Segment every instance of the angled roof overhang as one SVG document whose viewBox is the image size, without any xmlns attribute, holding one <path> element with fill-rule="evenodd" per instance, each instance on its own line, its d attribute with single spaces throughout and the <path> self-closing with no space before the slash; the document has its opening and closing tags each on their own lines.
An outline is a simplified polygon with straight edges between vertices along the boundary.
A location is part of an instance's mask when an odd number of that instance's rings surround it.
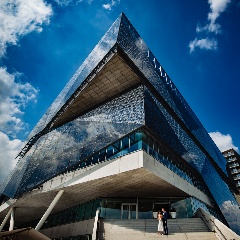
<svg viewBox="0 0 240 240">
<path fill-rule="evenodd" d="M 103 64 L 100 62 L 99 64 L 91 73 L 81 85 L 68 100 L 60 110 L 52 122 L 51 128 L 55 128 L 77 117 L 87 111 L 98 106 L 112 98 L 140 84 L 141 80 L 128 64 L 121 56 L 117 51 L 110 57 L 107 62 Z"/>
<path fill-rule="evenodd" d="M 208 196 L 173 172 L 161 163 L 156 160 L 151 156 L 143 151 L 138 151 L 128 155 L 85 168 L 85 171 L 77 170 L 71 173 L 74 177 L 69 178 L 68 173 L 59 176 L 45 183 L 41 189 L 36 189 L 31 192 L 24 194 L 15 202 L 7 208 L 0 212 L 0 220 L 1 222 L 11 207 L 16 207 L 15 222 L 16 226 L 39 218 L 40 219 L 60 189 L 65 190 L 52 212 L 57 212 L 67 208 L 92 199 L 109 197 L 116 198 L 120 197 L 149 198 L 160 198 L 166 201 L 176 201 L 193 196 L 201 200 L 211 206 L 211 202 Z"/>
</svg>

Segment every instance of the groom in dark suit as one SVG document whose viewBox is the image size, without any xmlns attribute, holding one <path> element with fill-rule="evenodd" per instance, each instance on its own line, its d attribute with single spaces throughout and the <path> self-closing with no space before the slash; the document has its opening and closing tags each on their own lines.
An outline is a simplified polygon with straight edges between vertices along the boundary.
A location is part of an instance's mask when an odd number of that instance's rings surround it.
<svg viewBox="0 0 240 240">
<path fill-rule="evenodd" d="M 168 231 L 167 222 L 168 214 L 164 208 L 162 208 L 163 216 L 163 226 L 165 234 L 166 235 L 168 235 Z"/>
</svg>

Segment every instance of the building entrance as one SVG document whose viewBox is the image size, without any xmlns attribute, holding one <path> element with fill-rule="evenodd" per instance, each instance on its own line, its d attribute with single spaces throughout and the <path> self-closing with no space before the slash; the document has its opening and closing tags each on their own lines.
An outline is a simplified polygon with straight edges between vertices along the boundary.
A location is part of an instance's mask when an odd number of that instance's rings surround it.
<svg viewBox="0 0 240 240">
<path fill-rule="evenodd" d="M 138 219 L 138 208 L 136 203 L 122 203 L 121 208 L 121 219 Z"/>
<path fill-rule="evenodd" d="M 169 213 L 172 206 L 178 210 L 178 216 L 189 216 L 191 215 L 190 211 L 191 207 L 190 199 L 187 203 L 183 198 L 168 198 L 170 199 L 162 198 L 102 198 L 100 201 L 100 208 L 101 206 L 100 214 L 100 218 L 107 219 L 151 219 L 156 218 L 156 213 L 164 208 Z M 181 208 L 177 209 L 177 206 L 180 206 Z M 180 203 L 176 205 L 177 201 Z"/>
</svg>

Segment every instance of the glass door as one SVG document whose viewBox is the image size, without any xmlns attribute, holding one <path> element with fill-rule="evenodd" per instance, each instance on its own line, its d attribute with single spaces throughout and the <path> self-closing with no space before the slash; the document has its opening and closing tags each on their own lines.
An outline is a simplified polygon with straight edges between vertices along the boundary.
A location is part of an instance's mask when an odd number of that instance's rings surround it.
<svg viewBox="0 0 240 240">
<path fill-rule="evenodd" d="M 138 213 L 137 205 L 136 203 L 122 203 L 121 210 L 121 219 L 138 219 L 138 216 L 137 211 Z"/>
</svg>

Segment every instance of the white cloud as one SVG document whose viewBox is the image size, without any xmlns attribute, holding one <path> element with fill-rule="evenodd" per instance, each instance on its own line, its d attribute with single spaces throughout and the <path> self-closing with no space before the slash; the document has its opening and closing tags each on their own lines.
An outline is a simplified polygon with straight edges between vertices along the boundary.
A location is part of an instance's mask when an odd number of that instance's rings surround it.
<svg viewBox="0 0 240 240">
<path fill-rule="evenodd" d="M 215 32 L 215 28 L 216 30 L 218 27 L 219 25 L 217 24 L 218 26 L 215 26 L 215 22 L 216 20 L 220 15 L 220 14 L 226 10 L 228 3 L 230 3 L 231 0 L 208 0 L 208 2 L 210 5 L 211 12 L 208 15 L 208 20 L 210 21 L 208 30 L 211 31 Z"/>
<path fill-rule="evenodd" d="M 190 163 L 194 160 L 198 158 L 199 157 L 195 154 L 190 152 L 185 152 L 187 153 L 184 153 L 181 157 L 185 160 Z"/>
<path fill-rule="evenodd" d="M 61 6 L 61 7 L 71 5 L 76 5 L 83 2 L 84 1 L 88 3 L 89 4 L 91 4 L 93 0 L 54 0 L 57 4 Z"/>
<path fill-rule="evenodd" d="M 8 73 L 6 68 L 2 66 L 0 69 L 0 143 L 0 181 L 2 181 L 13 167 L 16 161 L 15 158 L 20 150 L 22 143 L 20 139 L 10 140 L 10 137 L 15 137 L 18 132 L 27 125 L 22 121 L 21 117 L 24 113 L 23 110 L 30 101 L 36 101 L 36 97 L 38 90 L 28 83 L 21 83 L 19 80 L 22 74 L 16 73 L 12 74 Z M 7 47 L 11 45 L 17 45 L 20 38 L 33 31 L 42 32 L 42 25 L 49 22 L 50 17 L 52 14 L 52 8 L 42 0 L 0 0 L 0 58 L 4 57 L 7 52 Z"/>
<path fill-rule="evenodd" d="M 229 200 L 224 202 L 223 203 L 221 209 L 223 214 L 227 220 L 232 230 L 238 233 L 239 233 L 240 225 L 240 212 L 239 205 Z"/>
<path fill-rule="evenodd" d="M 49 18 L 52 13 L 51 6 L 46 4 L 43 0 L 1 0 L 0 3 L 0 57 L 4 56 L 6 49 L 8 45 L 16 45 L 19 38 L 33 31 L 42 31 L 41 24 L 49 22 Z"/>
<path fill-rule="evenodd" d="M 102 7 L 107 10 L 111 10 L 113 6 L 115 6 L 119 4 L 120 2 L 120 0 L 113 0 L 109 3 L 103 4 Z"/>
<path fill-rule="evenodd" d="M 212 32 L 216 34 L 221 33 L 221 28 L 220 30 L 221 26 L 219 24 L 215 23 L 213 24 L 207 24 L 206 26 L 202 27 L 198 25 L 196 29 L 196 31 L 197 33 L 205 31 L 210 32 Z"/>
<path fill-rule="evenodd" d="M 36 97 L 38 90 L 34 88 L 31 84 L 18 82 L 16 80 L 19 74 L 9 74 L 6 70 L 6 68 L 0 68 L 0 87 L 1 85 L 0 92 L 0 131 L 6 134 L 13 136 L 17 133 L 22 129 L 23 129 L 25 125 L 21 119 L 21 116 L 25 113 L 22 111 L 26 105 L 30 101 L 36 101 Z"/>
<path fill-rule="evenodd" d="M 234 150 L 239 151 L 238 147 L 236 147 L 233 143 L 233 141 L 231 135 L 227 134 L 228 135 L 225 135 L 217 131 L 218 132 L 213 132 L 209 133 L 210 136 L 220 150 L 222 152 L 233 148 Z"/>
<path fill-rule="evenodd" d="M 22 141 L 18 139 L 10 140 L 8 136 L 5 134 L 1 132 L 0 133 L 0 160 L 1 158 L 0 165 L 0 183 L 2 183 L 9 173 L 13 169 L 16 164 L 17 160 L 15 158 L 19 152 L 21 148 L 22 145 Z"/>
<path fill-rule="evenodd" d="M 209 23 L 207 25 L 203 27 L 197 26 L 196 32 L 206 31 L 215 33 L 216 34 L 220 33 L 221 31 L 221 27 L 220 25 L 216 23 L 217 18 L 221 15 L 220 14 L 226 10 L 228 3 L 230 3 L 231 0 L 208 0 L 208 2 L 210 6 L 210 10 L 211 10 L 208 14 L 208 19 Z"/>
<path fill-rule="evenodd" d="M 212 39 L 207 38 L 203 39 L 199 39 L 195 38 L 194 40 L 189 43 L 190 53 L 191 53 L 196 49 L 194 48 L 198 48 L 208 50 L 216 50 L 217 48 L 217 43 L 216 39 L 212 38 Z"/>
<path fill-rule="evenodd" d="M 222 13 L 226 10 L 227 6 L 231 1 L 232 0 L 208 0 L 208 2 L 210 6 L 210 11 L 208 14 L 208 24 L 207 24 L 203 27 L 202 27 L 198 25 L 196 28 L 196 33 L 203 32 L 207 34 L 211 33 L 216 34 L 221 33 L 221 28 L 220 24 L 216 23 L 216 21 L 220 15 Z M 213 38 L 214 39 L 210 39 L 207 37 L 199 40 L 197 40 L 197 38 L 189 43 L 190 53 L 192 53 L 195 49 L 195 47 L 199 47 L 200 49 L 204 49 L 213 50 L 217 49 L 217 40 Z"/>
<path fill-rule="evenodd" d="M 104 4 L 102 5 L 103 7 L 104 8 L 108 10 L 111 10 L 111 6 L 108 2 L 108 4 Z"/>
</svg>

